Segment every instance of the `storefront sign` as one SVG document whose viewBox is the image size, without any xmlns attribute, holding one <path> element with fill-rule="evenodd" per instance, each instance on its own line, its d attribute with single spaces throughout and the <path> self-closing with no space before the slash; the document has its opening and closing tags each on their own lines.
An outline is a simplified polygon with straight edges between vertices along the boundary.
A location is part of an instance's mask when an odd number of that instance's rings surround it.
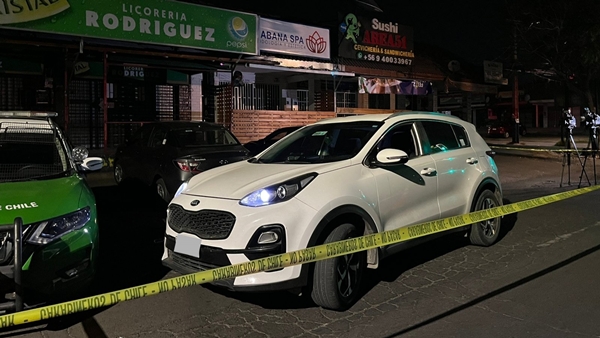
<svg viewBox="0 0 600 338">
<path fill-rule="evenodd" d="M 341 22 L 339 26 L 339 56 L 347 58 L 371 61 L 381 63 L 404 65 L 412 66 L 414 57 L 413 46 L 413 33 L 412 28 L 400 25 L 396 22 L 388 21 L 375 17 L 363 17 L 351 13 L 341 16 Z"/>
<path fill-rule="evenodd" d="M 167 79 L 167 70 L 158 68 L 148 68 L 137 66 L 109 66 L 108 74 L 107 74 L 109 82 L 140 81 L 151 83 L 163 84 Z"/>
<path fill-rule="evenodd" d="M 507 79 L 504 79 L 503 74 L 503 64 L 500 62 L 484 61 L 484 80 L 486 83 L 497 84 L 507 84 Z"/>
<path fill-rule="evenodd" d="M 330 59 L 330 43 L 329 30 L 320 28 L 269 19 L 260 18 L 258 40 L 259 50 L 292 55 L 297 55 L 316 58 L 326 59 Z"/>
<path fill-rule="evenodd" d="M 41 75 L 43 72 L 43 67 L 41 63 L 28 61 L 26 60 L 9 58 L 0 56 L 0 73 L 26 74 Z M 0 5 L 2 1 L 0 0 Z"/>
<path fill-rule="evenodd" d="M 371 78 L 359 77 L 359 93 L 364 94 L 364 93 L 371 94 L 387 94 L 410 95 L 429 95 L 432 91 L 431 83 L 427 81 L 409 80 L 386 79 L 380 78 Z"/>
<path fill-rule="evenodd" d="M 78 62 L 74 65 L 74 74 L 77 75 L 85 73 L 89 71 L 90 70 L 90 66 L 88 62 L 82 61 Z"/>
<path fill-rule="evenodd" d="M 0 0 L 0 28 L 34 31 L 136 42 L 205 49 L 248 54 L 257 54 L 256 32 L 258 19 L 256 15 L 167 0 L 127 0 L 123 2 L 110 1 L 62 0 L 38 0 L 34 1 L 24 0 Z"/>
</svg>

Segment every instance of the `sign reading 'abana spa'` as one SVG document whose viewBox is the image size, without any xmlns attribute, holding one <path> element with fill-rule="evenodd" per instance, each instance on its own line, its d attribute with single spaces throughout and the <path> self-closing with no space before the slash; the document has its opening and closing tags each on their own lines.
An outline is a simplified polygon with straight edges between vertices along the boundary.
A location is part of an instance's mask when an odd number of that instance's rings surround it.
<svg viewBox="0 0 600 338">
<path fill-rule="evenodd" d="M 256 32 L 257 26 L 257 15 L 166 0 L 129 0 L 121 1 L 95 0 L 0 0 L 0 28 L 24 30 L 146 43 L 223 51 L 247 54 L 257 54 Z"/>
</svg>

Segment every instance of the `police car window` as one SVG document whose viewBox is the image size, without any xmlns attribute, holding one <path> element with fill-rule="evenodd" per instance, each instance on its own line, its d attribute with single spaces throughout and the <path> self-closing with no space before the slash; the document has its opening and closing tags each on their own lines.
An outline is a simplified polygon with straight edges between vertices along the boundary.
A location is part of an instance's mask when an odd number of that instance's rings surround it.
<svg viewBox="0 0 600 338">
<path fill-rule="evenodd" d="M 460 148 L 458 141 L 451 124 L 443 122 L 431 121 L 422 121 L 421 123 L 426 133 L 429 140 L 431 153 L 437 153 Z"/>
</svg>

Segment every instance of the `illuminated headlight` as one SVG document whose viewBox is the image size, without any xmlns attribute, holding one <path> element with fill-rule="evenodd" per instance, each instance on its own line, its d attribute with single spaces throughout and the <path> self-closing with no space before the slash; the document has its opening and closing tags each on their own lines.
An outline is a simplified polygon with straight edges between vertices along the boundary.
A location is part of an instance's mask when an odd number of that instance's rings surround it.
<svg viewBox="0 0 600 338">
<path fill-rule="evenodd" d="M 264 206 L 281 202 L 291 199 L 310 183 L 318 175 L 315 173 L 311 173 L 290 180 L 283 183 L 267 187 L 253 192 L 244 197 L 240 202 L 241 205 L 252 207 Z"/>
<path fill-rule="evenodd" d="M 174 198 L 178 197 L 187 187 L 189 183 L 189 180 L 180 185 L 180 186 L 177 190 L 174 196 Z"/>
<path fill-rule="evenodd" d="M 91 217 L 90 212 L 90 208 L 86 207 L 73 213 L 69 214 L 46 221 L 40 223 L 27 241 L 28 243 L 35 244 L 46 244 L 67 234 L 73 231 L 80 229 L 88 223 Z"/>
</svg>

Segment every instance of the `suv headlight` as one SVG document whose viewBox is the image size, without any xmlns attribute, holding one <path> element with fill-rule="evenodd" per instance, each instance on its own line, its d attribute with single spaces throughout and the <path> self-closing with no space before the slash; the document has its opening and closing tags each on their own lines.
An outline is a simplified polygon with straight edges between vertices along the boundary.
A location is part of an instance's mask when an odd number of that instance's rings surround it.
<svg viewBox="0 0 600 338">
<path fill-rule="evenodd" d="M 177 190 L 173 198 L 173 199 L 177 197 L 184 191 L 185 191 L 189 183 L 189 179 L 188 179 L 180 185 L 180 186 Z"/>
<path fill-rule="evenodd" d="M 270 186 L 253 192 L 244 197 L 240 202 L 241 205 L 252 207 L 264 206 L 286 201 L 292 198 L 297 194 L 311 182 L 312 182 L 317 175 L 317 173 L 311 173 L 290 180 L 283 183 Z"/>
<path fill-rule="evenodd" d="M 84 226 L 91 219 L 90 208 L 87 207 L 72 213 L 49 220 L 40 223 L 27 241 L 28 243 L 41 245 L 46 244 Z"/>
</svg>

